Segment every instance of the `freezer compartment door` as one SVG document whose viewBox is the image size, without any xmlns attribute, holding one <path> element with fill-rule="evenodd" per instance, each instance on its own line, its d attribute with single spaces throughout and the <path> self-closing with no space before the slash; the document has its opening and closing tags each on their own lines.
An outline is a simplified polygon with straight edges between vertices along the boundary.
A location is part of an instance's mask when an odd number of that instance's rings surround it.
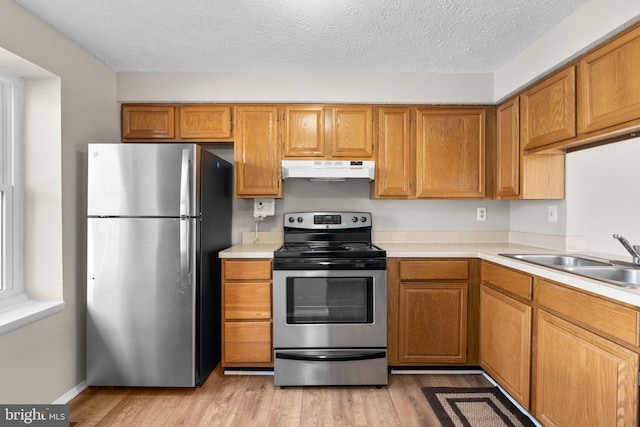
<svg viewBox="0 0 640 427">
<path fill-rule="evenodd" d="M 199 212 L 198 197 L 200 147 L 193 144 L 88 144 L 88 203 L 87 207 L 89 216 L 136 216 L 159 217 L 197 216 Z"/>
<path fill-rule="evenodd" d="M 88 218 L 87 287 L 87 385 L 142 386 L 194 386 L 196 355 L 196 325 L 195 300 L 197 281 L 196 266 L 196 219 L 139 218 Z"/>
</svg>

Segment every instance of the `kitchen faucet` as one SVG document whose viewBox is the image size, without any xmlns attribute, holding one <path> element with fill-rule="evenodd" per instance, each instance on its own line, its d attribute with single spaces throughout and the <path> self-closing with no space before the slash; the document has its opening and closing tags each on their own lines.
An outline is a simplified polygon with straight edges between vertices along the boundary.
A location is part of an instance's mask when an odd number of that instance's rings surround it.
<svg viewBox="0 0 640 427">
<path fill-rule="evenodd" d="M 633 259 L 633 263 L 640 266 L 640 245 L 631 245 L 626 238 L 618 234 L 614 234 L 613 237 L 619 241 L 628 252 L 632 255 Z"/>
</svg>

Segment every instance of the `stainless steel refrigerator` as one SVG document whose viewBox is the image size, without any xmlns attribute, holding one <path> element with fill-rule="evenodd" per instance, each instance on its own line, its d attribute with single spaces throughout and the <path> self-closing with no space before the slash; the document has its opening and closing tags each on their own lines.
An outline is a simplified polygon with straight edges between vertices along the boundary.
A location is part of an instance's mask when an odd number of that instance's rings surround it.
<svg viewBox="0 0 640 427">
<path fill-rule="evenodd" d="M 87 384 L 119 386 L 197 386 L 202 384 L 220 359 L 220 263 L 217 252 L 231 246 L 232 165 L 195 144 L 114 144 L 88 144 L 87 267 Z"/>
</svg>

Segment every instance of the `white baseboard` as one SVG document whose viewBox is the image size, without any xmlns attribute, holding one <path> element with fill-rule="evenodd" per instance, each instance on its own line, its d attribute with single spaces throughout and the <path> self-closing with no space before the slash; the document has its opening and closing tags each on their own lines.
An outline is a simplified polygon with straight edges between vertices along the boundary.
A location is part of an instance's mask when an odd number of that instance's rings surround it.
<svg viewBox="0 0 640 427">
<path fill-rule="evenodd" d="M 52 404 L 66 404 L 88 387 L 87 386 L 86 380 L 85 380 L 71 389 L 55 400 Z"/>
</svg>

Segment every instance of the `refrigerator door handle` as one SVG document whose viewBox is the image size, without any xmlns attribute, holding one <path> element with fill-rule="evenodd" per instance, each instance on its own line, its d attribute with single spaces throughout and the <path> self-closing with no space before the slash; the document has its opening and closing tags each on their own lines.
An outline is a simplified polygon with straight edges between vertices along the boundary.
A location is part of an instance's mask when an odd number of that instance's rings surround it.
<svg viewBox="0 0 640 427">
<path fill-rule="evenodd" d="M 191 149 L 184 149 L 182 152 L 180 183 L 180 217 L 192 216 L 191 215 L 190 184 L 190 165 Z"/>
<path fill-rule="evenodd" d="M 180 218 L 180 268 L 181 288 L 187 288 L 191 286 L 191 257 L 190 248 L 191 232 L 190 228 L 191 221 L 190 219 Z"/>
</svg>

